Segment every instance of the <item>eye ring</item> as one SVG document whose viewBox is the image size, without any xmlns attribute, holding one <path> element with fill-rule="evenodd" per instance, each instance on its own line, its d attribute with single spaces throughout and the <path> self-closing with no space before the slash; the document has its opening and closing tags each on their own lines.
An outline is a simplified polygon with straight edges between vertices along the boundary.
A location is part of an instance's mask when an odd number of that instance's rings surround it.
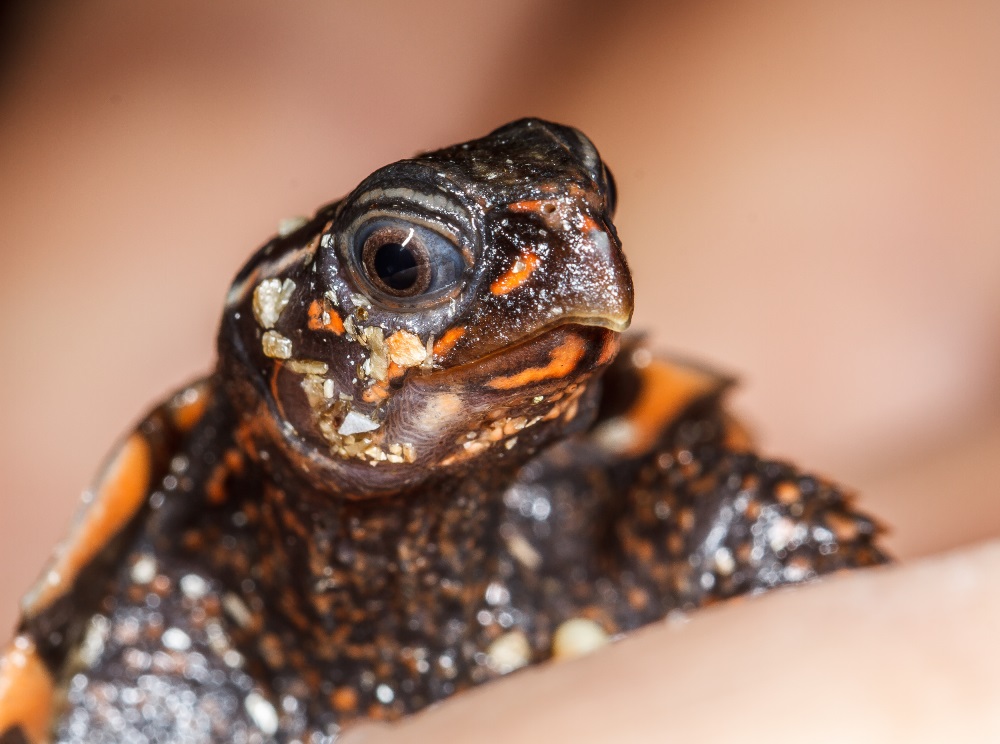
<svg viewBox="0 0 1000 744">
<path fill-rule="evenodd" d="M 424 294 L 429 288 L 433 273 L 428 249 L 413 229 L 406 230 L 396 226 L 384 226 L 375 230 L 365 239 L 360 252 L 361 263 L 368 278 L 379 291 L 396 298 L 406 298 Z"/>
<path fill-rule="evenodd" d="M 432 306 L 455 297 L 466 283 L 471 263 L 462 249 L 458 237 L 447 231 L 408 216 L 375 212 L 358 219 L 345 233 L 344 253 L 358 289 L 372 301 L 384 307 L 405 311 L 413 311 Z"/>
</svg>

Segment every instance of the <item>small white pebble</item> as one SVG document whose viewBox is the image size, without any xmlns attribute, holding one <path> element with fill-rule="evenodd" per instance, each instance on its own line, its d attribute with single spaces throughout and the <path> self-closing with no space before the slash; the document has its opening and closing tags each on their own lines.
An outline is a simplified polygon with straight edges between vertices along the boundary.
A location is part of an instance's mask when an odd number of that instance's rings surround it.
<svg viewBox="0 0 1000 744">
<path fill-rule="evenodd" d="M 151 556 L 147 555 L 143 555 L 136 561 L 131 570 L 130 575 L 131 579 L 135 584 L 142 585 L 148 584 L 156 577 L 158 569 L 156 560 Z"/>
<path fill-rule="evenodd" d="M 786 581 L 793 582 L 799 582 L 804 580 L 808 574 L 807 570 L 803 566 L 793 564 L 784 567 L 783 572 L 783 577 Z"/>
<path fill-rule="evenodd" d="M 175 651 L 182 652 L 189 650 L 191 646 L 191 637 L 181 629 L 172 627 L 166 630 L 162 635 L 161 640 L 163 644 L 167 649 Z"/>
<path fill-rule="evenodd" d="M 292 342 L 287 338 L 273 330 L 269 330 L 262 336 L 262 350 L 265 356 L 280 359 L 287 359 L 291 357 L 293 351 Z"/>
<path fill-rule="evenodd" d="M 405 368 L 419 366 L 427 358 L 427 351 L 425 345 L 416 335 L 405 330 L 399 330 L 392 334 L 386 341 L 389 358 L 399 366 Z"/>
<path fill-rule="evenodd" d="M 362 307 L 366 309 L 370 309 L 372 307 L 370 302 L 364 295 L 351 293 L 350 297 L 355 306 Z"/>
<path fill-rule="evenodd" d="M 502 583 L 494 581 L 487 586 L 484 596 L 487 603 L 491 605 L 506 604 L 510 599 L 510 593 L 508 588 Z"/>
<path fill-rule="evenodd" d="M 209 590 L 209 586 L 205 579 L 196 574 L 187 574 L 181 578 L 179 583 L 182 593 L 188 598 L 194 600 L 200 599 L 207 595 Z"/>
<path fill-rule="evenodd" d="M 535 570 L 541 565 L 542 557 L 534 547 L 529 543 L 527 539 L 518 533 L 515 533 L 508 537 L 506 541 L 507 547 L 511 554 L 517 560 L 528 569 Z"/>
<path fill-rule="evenodd" d="M 531 648 L 527 638 L 522 630 L 512 630 L 494 640 L 487 650 L 487 664 L 495 671 L 501 674 L 507 674 L 528 664 L 531 657 Z"/>
<path fill-rule="evenodd" d="M 242 599 L 235 594 L 229 593 L 223 596 L 222 602 L 223 607 L 227 614 L 242 627 L 247 627 L 253 622 L 253 617 L 250 610 Z"/>
<path fill-rule="evenodd" d="M 244 707 L 251 718 L 265 736 L 272 736 L 278 731 L 278 715 L 274 706 L 255 690 L 248 694 L 244 701 Z"/>
<path fill-rule="evenodd" d="M 350 410 L 347 414 L 337 433 L 342 436 L 368 432 L 373 431 L 379 428 L 380 424 L 367 416 L 356 411 Z"/>
<path fill-rule="evenodd" d="M 606 631 L 595 621 L 585 618 L 573 618 L 561 624 L 557 629 L 553 638 L 553 658 L 561 660 L 576 658 L 590 653 L 608 644 L 610 639 Z"/>
<path fill-rule="evenodd" d="M 252 303 L 254 315 L 260 326 L 266 329 L 273 328 L 289 301 L 296 285 L 289 279 L 282 280 L 274 278 L 264 280 L 255 288 Z"/>
<path fill-rule="evenodd" d="M 776 520 L 770 525 L 767 535 L 770 547 L 775 552 L 779 552 L 785 549 L 792 540 L 795 533 L 795 524 L 792 520 L 783 517 Z"/>
<path fill-rule="evenodd" d="M 719 547 L 714 554 L 714 561 L 716 569 L 720 575 L 725 576 L 731 575 L 735 569 L 735 560 L 730 550 L 725 547 Z"/>
<path fill-rule="evenodd" d="M 110 628 L 107 618 L 102 615 L 96 615 L 91 618 L 86 634 L 79 647 L 79 659 L 85 667 L 92 667 L 103 653 Z"/>
</svg>

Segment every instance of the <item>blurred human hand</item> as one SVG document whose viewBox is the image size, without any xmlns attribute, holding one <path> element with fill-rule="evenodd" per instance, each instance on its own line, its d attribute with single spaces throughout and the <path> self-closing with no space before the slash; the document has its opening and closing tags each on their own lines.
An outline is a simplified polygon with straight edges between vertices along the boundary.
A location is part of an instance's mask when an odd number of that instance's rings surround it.
<svg viewBox="0 0 1000 744">
<path fill-rule="evenodd" d="M 660 623 L 583 659 L 533 668 L 456 698 L 394 726 L 365 725 L 348 732 L 343 744 L 407 744 L 411 742 L 571 742 L 648 741 L 885 742 L 1000 741 L 1000 647 L 994 641 L 1000 616 L 1000 542 L 989 543 L 911 563 L 851 573 L 749 599 L 733 601 L 697 613 L 685 621 Z"/>
</svg>

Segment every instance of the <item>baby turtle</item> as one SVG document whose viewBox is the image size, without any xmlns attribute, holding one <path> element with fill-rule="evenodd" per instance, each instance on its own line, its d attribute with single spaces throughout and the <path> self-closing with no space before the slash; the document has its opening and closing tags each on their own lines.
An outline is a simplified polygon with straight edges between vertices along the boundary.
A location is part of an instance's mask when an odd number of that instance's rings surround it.
<svg viewBox="0 0 1000 744">
<path fill-rule="evenodd" d="M 673 612 L 886 559 L 876 543 L 879 530 L 836 485 L 753 453 L 747 434 L 721 407 L 730 380 L 702 367 L 656 357 L 638 339 L 620 340 L 632 314 L 633 286 L 613 223 L 615 183 L 590 140 L 572 128 L 526 118 L 480 139 L 381 167 L 350 194 L 267 242 L 238 274 L 228 295 L 219 333 L 217 369 L 154 409 L 112 454 L 78 522 L 23 605 L 19 629 L 0 663 L 0 742 L 331 742 L 354 719 L 395 719 L 528 664 L 579 654 Z"/>
</svg>

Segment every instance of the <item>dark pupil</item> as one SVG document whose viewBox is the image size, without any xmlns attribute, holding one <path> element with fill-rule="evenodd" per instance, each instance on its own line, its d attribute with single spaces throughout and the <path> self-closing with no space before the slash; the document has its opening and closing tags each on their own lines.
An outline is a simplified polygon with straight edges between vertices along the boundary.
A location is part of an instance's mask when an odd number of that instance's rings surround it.
<svg viewBox="0 0 1000 744">
<path fill-rule="evenodd" d="M 418 268 L 416 256 L 413 251 L 399 243 L 391 242 L 383 245 L 378 248 L 374 258 L 374 267 L 380 279 L 389 287 L 396 290 L 405 290 L 411 288 L 416 282 L 418 278 Z"/>
</svg>

